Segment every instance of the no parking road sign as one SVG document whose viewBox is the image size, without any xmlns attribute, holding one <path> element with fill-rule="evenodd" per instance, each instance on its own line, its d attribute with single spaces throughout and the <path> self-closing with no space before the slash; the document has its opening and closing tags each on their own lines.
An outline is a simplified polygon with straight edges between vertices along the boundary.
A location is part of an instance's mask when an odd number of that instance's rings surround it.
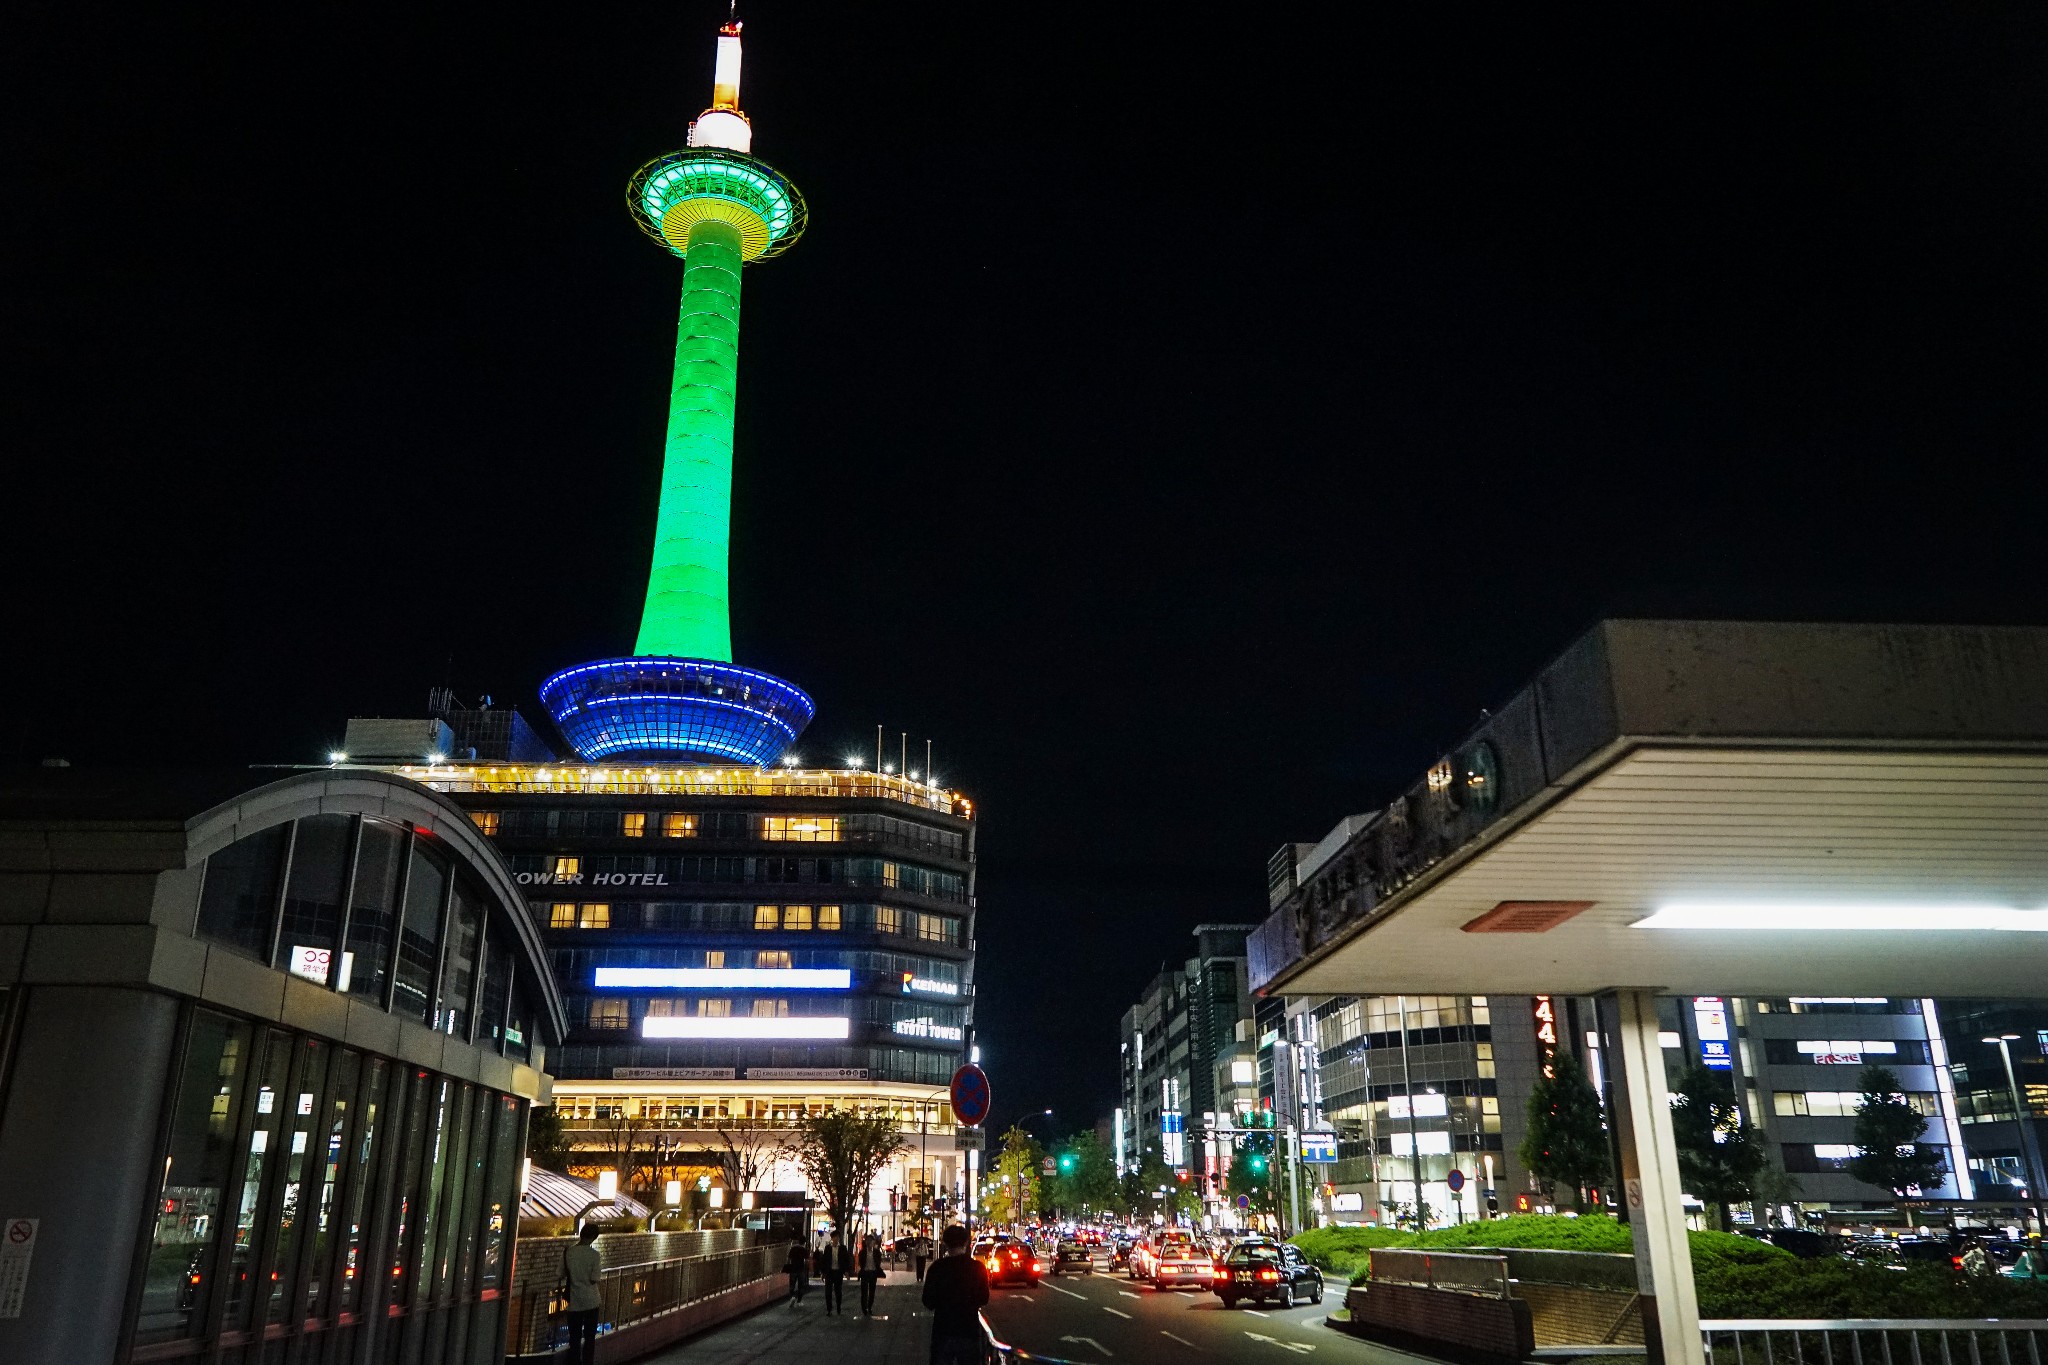
<svg viewBox="0 0 2048 1365">
<path fill-rule="evenodd" d="M 988 1078 L 979 1066 L 968 1064 L 960 1067 L 953 1076 L 950 1089 L 950 1097 L 953 1110 L 960 1124 L 976 1128 L 988 1117 L 992 1096 Z"/>
</svg>

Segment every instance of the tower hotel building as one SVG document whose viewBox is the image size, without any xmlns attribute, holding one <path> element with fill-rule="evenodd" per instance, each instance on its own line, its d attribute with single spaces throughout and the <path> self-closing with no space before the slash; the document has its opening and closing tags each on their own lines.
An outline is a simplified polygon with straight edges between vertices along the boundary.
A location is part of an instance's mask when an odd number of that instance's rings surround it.
<svg viewBox="0 0 2048 1365">
<path fill-rule="evenodd" d="M 556 1104 L 573 1140 L 572 1173 L 616 1169 L 627 1185 L 718 1175 L 721 1125 L 785 1127 L 832 1106 L 899 1113 L 911 1152 L 871 1190 L 870 1209 L 887 1210 L 890 1190 L 955 1198 L 964 1191 L 945 1086 L 972 1046 L 975 828 L 973 804 L 925 774 L 802 767 L 792 749 L 815 708 L 797 686 L 733 662 L 727 572 L 742 270 L 790 249 L 808 221 L 803 198 L 789 178 L 752 154 L 753 129 L 739 107 L 740 25 L 719 33 L 712 105 L 691 126 L 688 145 L 645 165 L 628 184 L 627 207 L 643 231 L 684 263 L 681 302 L 649 583 L 635 653 L 566 667 L 541 684 L 540 699 L 565 744 L 560 751 L 501 707 L 463 708 L 441 693 L 425 719 L 352 721 L 337 763 L 382 766 L 449 796 L 506 857 L 543 932 L 549 965 L 567 1007 L 569 1036 L 552 1057 Z M 765 1189 L 795 1189 L 802 1179 L 785 1163 L 754 1183 Z"/>
</svg>

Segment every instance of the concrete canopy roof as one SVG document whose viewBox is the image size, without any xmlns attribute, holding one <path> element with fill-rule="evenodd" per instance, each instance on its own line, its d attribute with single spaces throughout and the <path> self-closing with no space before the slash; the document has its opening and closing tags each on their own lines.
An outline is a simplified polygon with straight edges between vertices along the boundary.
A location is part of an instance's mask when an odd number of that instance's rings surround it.
<svg viewBox="0 0 2048 1365">
<path fill-rule="evenodd" d="M 1294 993 L 1590 993 L 1619 986 L 1698 994 L 2048 996 L 2048 931 L 1961 928 L 1959 907 L 2048 908 L 2048 630 L 1610 621 L 1580 640 L 1417 788 L 1350 837 L 1343 852 L 1313 869 L 1254 938 L 1253 977 L 1260 990 Z M 1651 913 L 1680 903 L 1724 919 L 1727 905 L 1763 906 L 1764 928 L 1632 928 Z M 1794 914 L 1823 904 L 1862 926 L 1890 907 L 1927 908 L 1935 928 L 1785 927 Z M 1488 763 L 1469 756 L 1483 743 L 1491 754 L 1494 809 L 1480 814 L 1434 798 Z M 1521 911 L 1523 933 L 1476 920 L 1509 902 L 1551 903 Z"/>
</svg>

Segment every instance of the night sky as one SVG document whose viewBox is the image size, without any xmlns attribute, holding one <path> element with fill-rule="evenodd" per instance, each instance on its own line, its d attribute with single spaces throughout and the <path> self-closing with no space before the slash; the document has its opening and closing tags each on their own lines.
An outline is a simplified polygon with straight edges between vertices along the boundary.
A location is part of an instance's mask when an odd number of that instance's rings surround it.
<svg viewBox="0 0 2048 1365">
<path fill-rule="evenodd" d="M 737 657 L 806 686 L 821 706 L 801 753 L 826 762 L 902 731 L 982 807 L 981 1023 L 1000 1118 L 1050 1105 L 1074 1128 L 1113 1104 L 1118 1015 L 1197 923 L 1260 918 L 1266 855 L 1390 797 L 1600 615 L 2048 623 L 2042 542 L 2048 264 L 2048 12 L 2039 7 L 1810 6 L 1591 14 L 1432 6 L 1424 18 L 1324 7 L 743 4 L 755 149 L 804 188 L 813 223 L 790 255 L 746 272 L 733 565 Z M 720 2 L 658 5 L 40 8 L 14 16 L 0 67 L 11 247 L 0 259 L 7 650 L 0 751 L 9 761 L 317 761 L 352 714 L 419 714 L 433 685 L 525 703 L 554 668 L 631 650 L 648 559 L 681 265 L 638 233 L 622 188 L 706 104 Z"/>
</svg>

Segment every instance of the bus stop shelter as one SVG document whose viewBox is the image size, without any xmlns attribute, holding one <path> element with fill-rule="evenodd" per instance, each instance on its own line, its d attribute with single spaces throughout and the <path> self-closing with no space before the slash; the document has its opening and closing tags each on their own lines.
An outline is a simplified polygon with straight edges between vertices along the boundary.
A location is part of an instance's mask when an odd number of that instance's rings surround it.
<svg viewBox="0 0 2048 1365">
<path fill-rule="evenodd" d="M 2048 629 L 1613 621 L 1595 626 L 1389 807 L 1358 820 L 1252 937 L 1252 983 L 1266 995 L 1571 994 L 1597 997 L 1652 1360 L 1703 1361 L 1655 1003 L 1657 995 L 1837 995 L 2030 998 L 2048 991 Z"/>
</svg>

